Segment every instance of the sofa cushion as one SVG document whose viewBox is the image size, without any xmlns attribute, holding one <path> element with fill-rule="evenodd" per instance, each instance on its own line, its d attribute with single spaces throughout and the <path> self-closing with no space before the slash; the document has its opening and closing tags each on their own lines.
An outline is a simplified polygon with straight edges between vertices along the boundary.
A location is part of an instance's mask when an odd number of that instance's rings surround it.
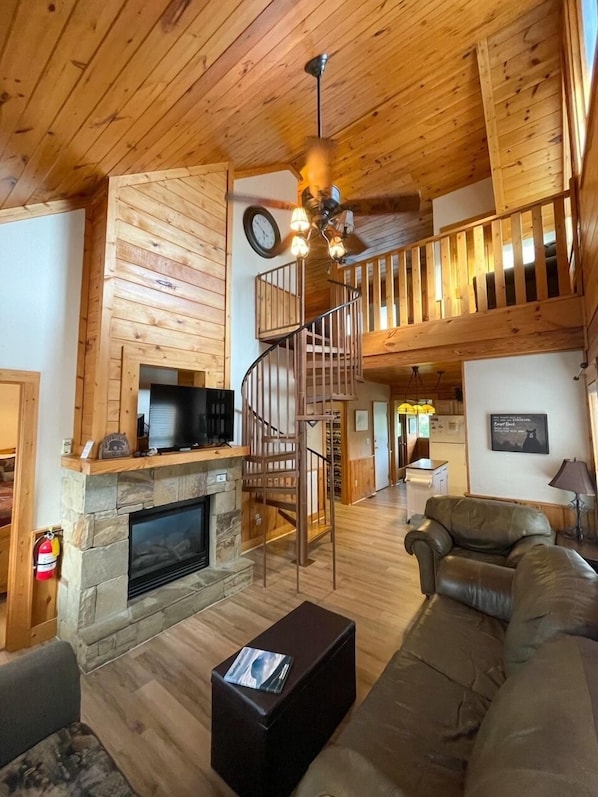
<svg viewBox="0 0 598 797">
<path fill-rule="evenodd" d="M 425 604 L 405 638 L 401 649 L 394 655 L 362 704 L 353 712 L 351 720 L 336 739 L 339 746 L 353 750 L 370 762 L 375 771 L 407 794 L 437 794 L 450 797 L 462 794 L 466 767 L 477 731 L 491 701 L 504 679 L 502 664 L 505 624 L 452 599 L 437 595 Z M 312 767 L 317 770 L 322 765 L 317 758 Z M 319 780 L 313 772 L 309 777 Z"/>
<path fill-rule="evenodd" d="M 468 767 L 465 793 L 466 797 L 502 797 L 506 795 L 524 795 L 528 797 L 561 797 L 568 794 L 577 797 L 595 797 L 598 793 L 598 734 L 596 723 L 598 712 L 598 643 L 582 637 L 564 635 L 544 643 L 530 661 L 505 683 L 494 700 L 481 726 Z"/>
<path fill-rule="evenodd" d="M 0 769 L 0 795 L 14 797 L 43 797 L 63 797 L 77 795 L 88 797 L 135 797 L 129 785 L 97 738 L 87 726 L 78 721 L 47 737 Z"/>
<path fill-rule="evenodd" d="M 525 555 L 515 571 L 512 590 L 512 614 L 506 635 L 505 652 L 505 668 L 509 676 L 518 670 L 534 653 L 544 641 L 561 633 L 575 634 L 598 639 L 598 576 L 588 564 L 574 551 L 556 546 L 537 546 Z"/>
<path fill-rule="evenodd" d="M 532 535 L 541 535 L 552 536 L 553 532 L 546 516 L 541 512 L 528 506 L 499 501 L 451 496 L 431 496 L 426 503 L 425 514 L 443 525 L 452 536 L 455 546 L 464 547 L 475 551 L 508 554 L 512 546 L 521 538 Z"/>
</svg>

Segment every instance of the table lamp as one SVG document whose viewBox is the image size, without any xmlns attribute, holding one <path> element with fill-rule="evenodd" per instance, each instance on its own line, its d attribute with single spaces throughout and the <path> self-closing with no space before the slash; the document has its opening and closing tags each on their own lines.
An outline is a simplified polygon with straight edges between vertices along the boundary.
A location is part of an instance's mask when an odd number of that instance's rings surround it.
<svg viewBox="0 0 598 797">
<path fill-rule="evenodd" d="M 583 542 L 583 530 L 581 524 L 581 517 L 582 503 L 580 499 L 580 495 L 595 496 L 595 489 L 587 465 L 584 461 L 579 461 L 576 458 L 572 459 L 564 459 L 557 473 L 549 483 L 549 485 L 560 489 L 572 491 L 576 494 L 572 504 L 576 512 L 576 517 L 575 536 L 578 542 Z"/>
</svg>

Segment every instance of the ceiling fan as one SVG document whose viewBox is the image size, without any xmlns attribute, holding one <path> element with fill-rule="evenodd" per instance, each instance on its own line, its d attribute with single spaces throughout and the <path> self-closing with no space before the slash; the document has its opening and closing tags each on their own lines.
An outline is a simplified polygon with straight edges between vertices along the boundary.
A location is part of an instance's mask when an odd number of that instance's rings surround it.
<svg viewBox="0 0 598 797">
<path fill-rule="evenodd" d="M 341 263 L 348 254 L 358 255 L 369 247 L 354 231 L 354 214 L 366 216 L 420 211 L 420 192 L 414 192 L 388 196 L 342 200 L 340 190 L 331 180 L 331 161 L 335 142 L 322 136 L 321 81 L 328 59 L 328 54 L 321 54 L 311 59 L 305 66 L 305 71 L 317 80 L 317 137 L 308 138 L 306 160 L 302 175 L 305 186 L 301 195 L 301 205 L 297 206 L 286 202 L 245 195 L 228 194 L 226 198 L 254 204 L 258 203 L 275 208 L 292 210 L 291 231 L 280 243 L 279 254 L 290 246 L 292 255 L 303 259 L 309 254 L 311 241 L 314 235 L 321 236 L 327 243 L 330 257 Z"/>
</svg>

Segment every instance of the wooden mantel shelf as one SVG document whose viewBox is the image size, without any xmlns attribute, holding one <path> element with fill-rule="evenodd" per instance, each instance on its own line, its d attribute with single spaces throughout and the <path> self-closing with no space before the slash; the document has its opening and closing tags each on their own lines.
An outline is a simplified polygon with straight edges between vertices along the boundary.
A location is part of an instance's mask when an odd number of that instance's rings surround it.
<svg viewBox="0 0 598 797">
<path fill-rule="evenodd" d="M 249 448 L 245 446 L 228 446 L 216 448 L 210 448 L 181 452 L 172 452 L 154 456 L 122 457 L 107 459 L 82 459 L 76 455 L 62 456 L 61 461 L 62 467 L 88 475 L 133 471 L 207 461 L 222 460 L 247 456 L 249 452 Z"/>
</svg>

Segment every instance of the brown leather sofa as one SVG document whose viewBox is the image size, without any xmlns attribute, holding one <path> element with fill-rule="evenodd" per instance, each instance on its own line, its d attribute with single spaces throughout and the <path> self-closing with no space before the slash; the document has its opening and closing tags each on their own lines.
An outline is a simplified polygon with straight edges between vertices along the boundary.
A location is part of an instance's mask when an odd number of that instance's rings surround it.
<svg viewBox="0 0 598 797">
<path fill-rule="evenodd" d="M 595 797 L 598 793 L 598 730 L 595 721 L 598 705 L 598 576 L 575 552 L 555 546 L 537 546 L 525 555 L 516 569 L 450 556 L 438 576 L 437 594 L 425 602 L 400 647 L 366 697 L 334 740 L 314 761 L 296 790 L 296 797 L 499 797 L 522 795 L 529 797 Z"/>
<path fill-rule="evenodd" d="M 508 502 L 444 495 L 430 497 L 426 503 L 424 519 L 417 528 L 407 533 L 405 540 L 405 548 L 409 554 L 414 554 L 419 562 L 421 591 L 428 596 L 435 593 L 438 571 L 442 568 L 444 558 L 449 555 L 470 558 L 510 567 L 515 567 L 525 553 L 537 544 L 554 544 L 555 535 L 545 515 L 532 507 Z"/>
</svg>

